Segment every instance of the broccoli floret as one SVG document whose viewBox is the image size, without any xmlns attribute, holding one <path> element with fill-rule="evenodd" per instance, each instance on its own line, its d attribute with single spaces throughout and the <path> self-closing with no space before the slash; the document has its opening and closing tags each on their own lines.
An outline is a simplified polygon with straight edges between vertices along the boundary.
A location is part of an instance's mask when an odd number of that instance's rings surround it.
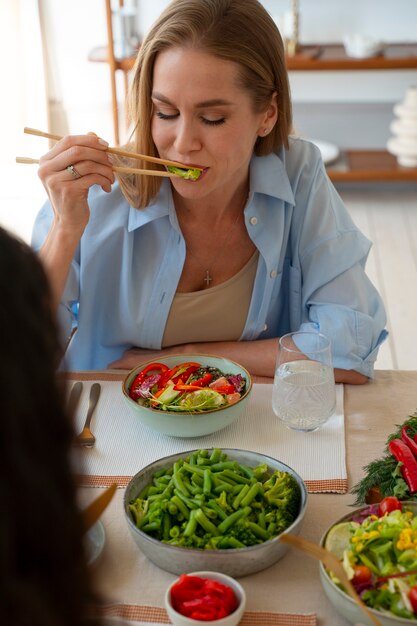
<svg viewBox="0 0 417 626">
<path fill-rule="evenodd" d="M 291 518 L 291 522 L 297 517 L 300 508 L 301 494 L 300 488 L 296 480 L 292 474 L 276 470 L 267 481 L 263 483 L 264 494 L 264 498 L 268 504 L 281 510 L 282 509 Z"/>
<path fill-rule="evenodd" d="M 149 505 L 149 501 L 139 498 L 129 504 L 128 508 L 132 516 L 134 522 L 139 528 L 142 524 L 142 522 L 146 515 L 148 511 Z"/>
</svg>

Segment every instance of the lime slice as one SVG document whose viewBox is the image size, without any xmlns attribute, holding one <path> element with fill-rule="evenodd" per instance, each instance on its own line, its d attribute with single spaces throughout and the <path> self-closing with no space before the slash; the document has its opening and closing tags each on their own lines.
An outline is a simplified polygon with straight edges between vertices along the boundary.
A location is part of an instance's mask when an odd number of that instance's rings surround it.
<svg viewBox="0 0 417 626">
<path fill-rule="evenodd" d="M 189 393 L 179 402 L 179 406 L 189 411 L 206 410 L 214 409 L 224 404 L 225 400 L 221 394 L 213 389 L 203 389 L 195 391 Z"/>
<path fill-rule="evenodd" d="M 344 553 L 349 547 L 350 539 L 352 536 L 354 529 L 360 525 L 355 522 L 341 522 L 332 527 L 329 531 L 324 542 L 324 547 L 336 555 L 342 561 Z"/>
</svg>

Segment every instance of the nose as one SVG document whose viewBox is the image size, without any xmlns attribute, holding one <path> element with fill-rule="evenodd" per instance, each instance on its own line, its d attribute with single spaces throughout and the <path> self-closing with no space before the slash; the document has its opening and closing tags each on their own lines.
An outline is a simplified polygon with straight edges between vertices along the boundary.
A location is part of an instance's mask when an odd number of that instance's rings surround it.
<svg viewBox="0 0 417 626">
<path fill-rule="evenodd" d="M 176 134 L 174 144 L 175 149 L 179 156 L 185 156 L 194 151 L 198 150 L 202 146 L 198 136 L 198 132 L 192 120 L 187 120 L 183 117 L 178 120 L 176 130 Z"/>
</svg>

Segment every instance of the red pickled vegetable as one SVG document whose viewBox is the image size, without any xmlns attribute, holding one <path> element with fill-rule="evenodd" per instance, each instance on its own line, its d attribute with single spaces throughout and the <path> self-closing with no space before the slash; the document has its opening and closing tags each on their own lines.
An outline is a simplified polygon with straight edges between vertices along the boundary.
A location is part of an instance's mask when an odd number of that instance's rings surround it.
<svg viewBox="0 0 417 626">
<path fill-rule="evenodd" d="M 238 606 L 238 602 L 233 590 L 229 587 L 215 580 L 182 574 L 178 580 L 171 588 L 171 600 L 173 608 L 179 613 L 193 619 L 204 621 L 211 621 L 223 618 L 235 611 Z"/>
</svg>

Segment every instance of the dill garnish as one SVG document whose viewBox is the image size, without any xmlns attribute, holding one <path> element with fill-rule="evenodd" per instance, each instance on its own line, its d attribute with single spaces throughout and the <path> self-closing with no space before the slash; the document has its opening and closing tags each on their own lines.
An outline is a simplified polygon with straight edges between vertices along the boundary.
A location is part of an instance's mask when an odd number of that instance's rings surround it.
<svg viewBox="0 0 417 626">
<path fill-rule="evenodd" d="M 369 491 L 374 487 L 378 487 L 382 497 L 393 495 L 400 499 L 408 499 L 417 500 L 417 494 L 411 495 L 409 491 L 406 483 L 402 477 L 398 462 L 388 451 L 388 445 L 390 441 L 396 438 L 401 438 L 401 431 L 404 426 L 408 426 L 408 435 L 413 438 L 417 433 L 417 409 L 414 414 L 410 415 L 406 421 L 400 425 L 396 425 L 396 430 L 388 437 L 384 452 L 384 456 L 371 462 L 363 468 L 365 474 L 364 478 L 360 481 L 351 489 L 351 493 L 357 496 L 354 505 L 360 505 L 366 503 L 366 497 Z"/>
</svg>

